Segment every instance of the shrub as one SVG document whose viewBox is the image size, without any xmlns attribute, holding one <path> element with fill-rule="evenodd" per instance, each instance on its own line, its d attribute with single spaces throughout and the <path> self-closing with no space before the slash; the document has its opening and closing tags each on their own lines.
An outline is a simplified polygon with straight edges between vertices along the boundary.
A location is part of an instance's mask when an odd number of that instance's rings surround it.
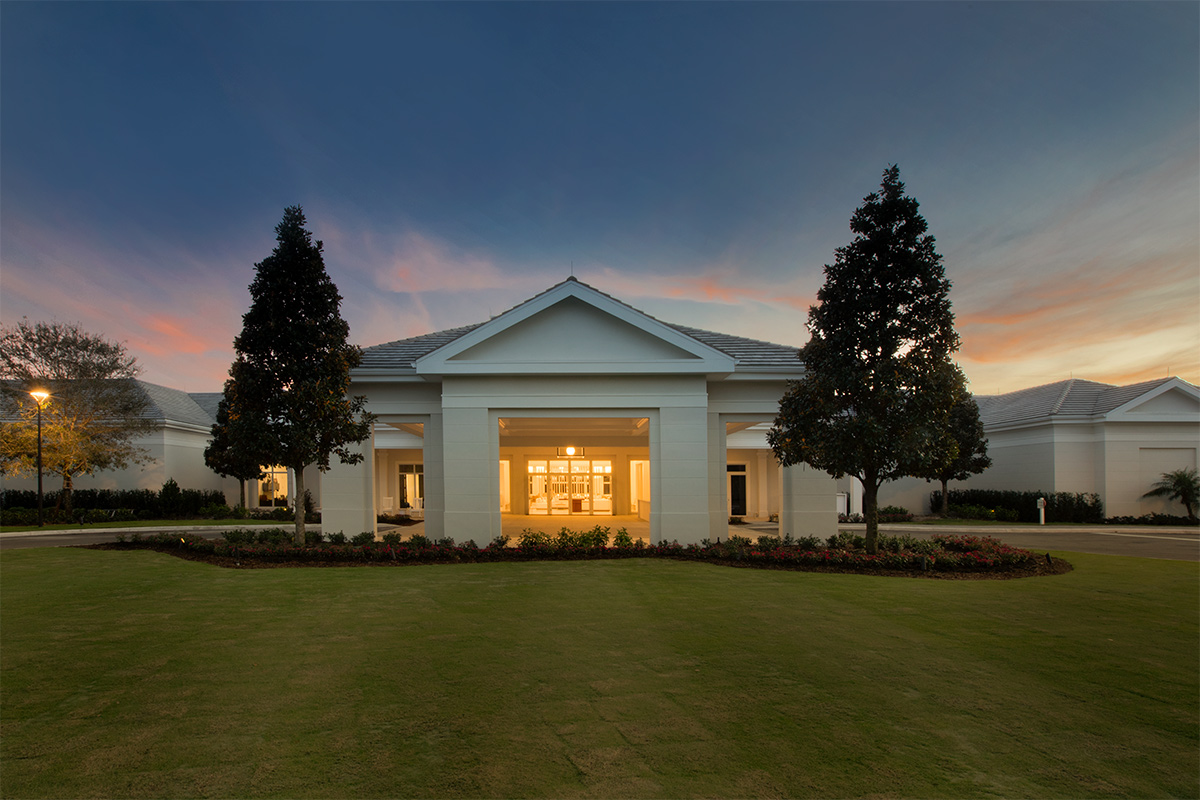
<svg viewBox="0 0 1200 800">
<path fill-rule="evenodd" d="M 127 508 L 137 519 L 149 519 L 162 518 L 165 514 L 162 504 L 162 492 L 147 489 L 129 490 L 89 489 L 77 489 L 72 492 L 73 508 L 84 511 L 99 509 L 111 511 Z M 178 485 L 170 480 L 163 485 L 167 492 L 167 501 L 176 517 L 197 517 L 205 506 L 225 503 L 224 494 L 218 490 L 179 489 Z M 1 490 L 0 495 L 0 508 L 37 508 L 37 491 L 23 490 Z M 44 505 L 48 511 L 55 507 L 61 494 L 59 490 L 44 493 Z"/>
<path fill-rule="evenodd" d="M 1105 524 L 1144 525 L 1153 525 L 1188 526 L 1195 527 L 1200 525 L 1200 521 L 1191 520 L 1185 516 L 1178 516 L 1155 513 L 1151 513 L 1138 517 L 1125 516 L 1108 518 Z"/>
<path fill-rule="evenodd" d="M 851 532 L 840 532 L 828 538 L 827 543 L 829 549 L 840 550 L 846 550 L 863 549 L 865 546 L 865 540 L 863 536 L 857 535 Z"/>
<path fill-rule="evenodd" d="M 305 529 L 305 543 L 308 545 L 319 545 L 324 541 L 324 537 L 321 531 Z M 293 533 L 293 537 L 290 537 L 288 541 L 295 537 Z"/>
<path fill-rule="evenodd" d="M 239 529 L 232 529 L 222 532 L 222 540 L 231 545 L 239 545 L 250 544 L 255 542 L 256 532 L 248 529 L 241 528 Z"/>
<path fill-rule="evenodd" d="M 359 546 L 375 543 L 375 533 L 371 531 L 364 531 L 351 538 L 350 543 Z"/>
<path fill-rule="evenodd" d="M 1039 491 L 1011 491 L 968 489 L 954 489 L 949 492 L 950 506 L 973 506 L 998 510 L 1003 508 L 1017 513 L 1017 519 L 1012 521 L 1035 523 L 1039 521 L 1037 498 L 1046 498 L 1046 522 L 1070 522 L 1099 524 L 1104 522 L 1103 502 L 1096 493 L 1046 493 Z M 941 491 L 937 490 L 931 493 L 931 508 L 941 508 Z"/>
<path fill-rule="evenodd" d="M 102 523 L 111 521 L 111 517 L 110 513 L 102 509 L 92 509 L 82 512 L 83 522 L 90 524 Z"/>
<path fill-rule="evenodd" d="M 502 550 L 507 548 L 510 538 L 508 535 L 498 535 L 489 543 L 486 549 L 491 550 Z"/>
<path fill-rule="evenodd" d="M 258 529 L 254 541 L 259 544 L 266 544 L 283 545 L 292 543 L 294 536 L 294 531 L 280 528 Z M 314 543 L 320 543 L 320 536 L 319 532 L 312 532 L 316 534 Z M 306 543 L 308 539 L 306 530 Z"/>
<path fill-rule="evenodd" d="M 347 543 L 347 538 L 344 532 L 339 531 L 335 533 L 328 533 L 325 537 L 328 543 L 338 545 Z"/>
<path fill-rule="evenodd" d="M 409 539 L 408 546 L 415 549 L 427 548 L 431 546 L 430 540 L 424 534 L 415 534 Z"/>
<path fill-rule="evenodd" d="M 232 510 L 229 506 L 222 504 L 210 504 L 200 508 L 200 516 L 212 519 L 224 519 L 232 516 Z"/>
<path fill-rule="evenodd" d="M 543 558 L 606 558 L 649 557 L 683 559 L 775 568 L 834 567 L 854 570 L 957 571 L 994 570 L 1029 566 L 1039 560 L 1032 552 L 1009 547 L 990 537 L 940 535 L 926 541 L 905 536 L 881 538 L 881 552 L 872 556 L 861 549 L 861 537 L 844 535 L 839 538 L 840 549 L 814 549 L 774 546 L 763 549 L 751 548 L 745 537 L 733 537 L 729 542 L 683 547 L 674 542 L 633 548 L 598 548 L 590 550 L 541 544 L 536 536 L 531 541 L 531 549 L 492 547 L 481 551 L 471 542 L 458 547 L 442 544 L 413 547 L 389 542 L 384 547 L 372 542 L 359 545 L 294 546 L 285 529 L 273 529 L 279 536 L 266 536 L 242 529 L 225 532 L 224 541 L 211 541 L 185 534 L 134 534 L 121 546 L 176 551 L 182 548 L 245 560 L 317 562 L 331 563 L 362 562 L 448 563 Z"/>
<path fill-rule="evenodd" d="M 172 519 L 178 518 L 182 515 L 183 507 L 183 501 L 182 492 L 176 481 L 172 478 L 168 478 L 164 483 L 159 493 L 159 511 L 165 518 Z"/>
<path fill-rule="evenodd" d="M 894 506 L 885 506 L 878 509 L 878 522 L 884 523 L 909 522 L 913 520 L 913 515 L 905 508 Z"/>
<path fill-rule="evenodd" d="M 634 543 L 632 538 L 626 529 L 622 526 L 617 532 L 614 537 L 613 543 L 616 548 L 625 549 L 633 548 Z"/>
<path fill-rule="evenodd" d="M 773 548 L 782 546 L 782 541 L 777 537 L 768 535 L 758 536 L 757 543 L 757 547 L 764 549 Z"/>
<path fill-rule="evenodd" d="M 398 546 L 402 543 L 402 538 L 400 534 L 393 532 L 383 533 L 382 540 L 383 543 L 393 547 Z"/>
<path fill-rule="evenodd" d="M 553 541 L 551 537 L 546 533 L 526 528 L 522 532 L 518 540 L 517 547 L 522 550 L 530 550 L 547 547 L 551 545 Z"/>
</svg>

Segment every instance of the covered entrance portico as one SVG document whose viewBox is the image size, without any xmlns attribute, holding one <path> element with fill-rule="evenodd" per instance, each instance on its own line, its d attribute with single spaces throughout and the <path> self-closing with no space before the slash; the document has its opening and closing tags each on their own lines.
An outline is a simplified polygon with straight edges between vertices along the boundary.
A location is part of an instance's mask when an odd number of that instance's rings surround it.
<svg viewBox="0 0 1200 800">
<path fill-rule="evenodd" d="M 778 513 L 781 532 L 828 536 L 836 530 L 834 481 L 800 467 L 780 469 L 763 447 L 736 437 L 773 419 L 788 379 L 803 373 L 795 349 L 665 324 L 575 280 L 569 280 L 483 324 L 366 349 L 351 392 L 368 396 L 368 408 L 378 417 L 375 439 L 364 446 L 364 461 L 352 466 L 335 463 L 323 482 L 324 527 L 349 533 L 373 529 L 376 511 L 419 486 L 427 536 L 485 543 L 502 533 L 504 513 L 556 520 L 571 518 L 571 529 L 589 528 L 615 515 L 646 520 L 652 541 L 694 542 L 728 535 L 732 478 L 737 472 L 738 502 L 744 513 Z M 546 361 L 544 342 L 553 340 L 554 360 Z"/>
</svg>

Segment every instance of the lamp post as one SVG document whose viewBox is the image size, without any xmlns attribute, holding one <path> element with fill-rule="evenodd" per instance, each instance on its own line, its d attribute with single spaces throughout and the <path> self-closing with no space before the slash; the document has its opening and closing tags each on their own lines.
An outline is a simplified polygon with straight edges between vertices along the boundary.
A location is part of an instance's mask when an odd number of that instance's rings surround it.
<svg viewBox="0 0 1200 800">
<path fill-rule="evenodd" d="M 29 392 L 37 404 L 37 474 L 38 496 L 38 527 L 43 527 L 44 523 L 43 508 L 42 457 L 42 405 L 51 394 L 43 390 L 36 389 Z"/>
</svg>

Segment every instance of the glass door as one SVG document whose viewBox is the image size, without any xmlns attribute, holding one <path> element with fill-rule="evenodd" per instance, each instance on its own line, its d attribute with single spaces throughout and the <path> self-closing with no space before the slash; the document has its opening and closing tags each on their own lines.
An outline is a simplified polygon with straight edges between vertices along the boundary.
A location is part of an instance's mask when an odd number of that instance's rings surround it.
<svg viewBox="0 0 1200 800">
<path fill-rule="evenodd" d="M 581 459 L 558 459 L 542 461 L 529 461 L 528 466 L 529 515 L 612 515 L 612 471 L 611 461 L 593 461 Z"/>
</svg>

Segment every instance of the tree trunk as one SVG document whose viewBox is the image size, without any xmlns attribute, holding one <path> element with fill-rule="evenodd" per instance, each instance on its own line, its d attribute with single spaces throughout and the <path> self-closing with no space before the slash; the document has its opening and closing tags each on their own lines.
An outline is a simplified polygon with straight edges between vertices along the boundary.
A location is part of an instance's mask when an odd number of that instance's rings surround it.
<svg viewBox="0 0 1200 800">
<path fill-rule="evenodd" d="M 879 484 L 873 470 L 863 475 L 863 512 L 866 525 L 865 540 L 866 553 L 873 555 L 878 552 L 878 510 L 877 499 Z"/>
<path fill-rule="evenodd" d="M 948 486 L 948 479 L 944 479 L 941 481 L 942 485 L 942 492 L 940 513 L 942 517 L 948 517 L 949 513 Z"/>
<path fill-rule="evenodd" d="M 64 512 L 65 514 L 70 515 L 73 509 L 72 490 L 73 492 L 73 476 L 69 474 L 63 474 L 63 487 L 59 495 L 56 505 L 56 509 Z"/>
<path fill-rule="evenodd" d="M 304 487 L 303 466 L 293 469 L 295 476 L 295 544 L 301 546 L 305 544 L 306 534 L 305 528 Z"/>
</svg>

